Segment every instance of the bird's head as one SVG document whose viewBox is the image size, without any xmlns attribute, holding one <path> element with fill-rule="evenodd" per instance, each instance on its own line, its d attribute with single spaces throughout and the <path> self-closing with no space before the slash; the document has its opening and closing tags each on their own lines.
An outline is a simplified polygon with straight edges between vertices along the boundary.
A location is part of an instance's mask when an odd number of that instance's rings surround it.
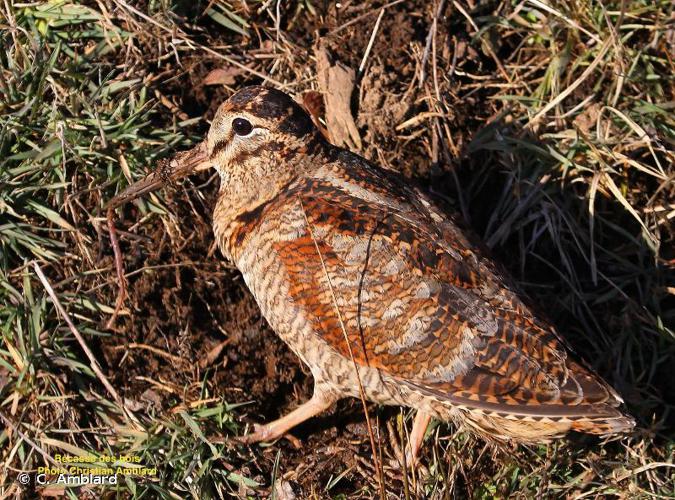
<svg viewBox="0 0 675 500">
<path fill-rule="evenodd" d="M 312 154 L 325 143 L 307 113 L 288 95 L 280 91 L 260 86 L 243 87 L 220 106 L 213 120 L 206 140 L 189 151 L 180 153 L 170 161 L 164 161 L 157 170 L 129 187 L 109 202 L 108 207 L 116 207 L 136 197 L 198 171 L 212 166 L 221 176 L 221 193 L 227 197 L 233 206 L 250 204 L 272 196 L 297 174 L 313 165 Z"/>
<path fill-rule="evenodd" d="M 302 167 L 302 160 L 313 146 L 320 142 L 320 136 L 309 115 L 288 95 L 280 91 L 260 86 L 251 86 L 239 90 L 220 106 L 212 122 L 207 139 L 207 148 L 212 165 L 220 174 L 222 181 L 221 189 L 226 190 L 231 183 L 252 182 L 258 189 L 261 182 L 286 178 Z"/>
</svg>

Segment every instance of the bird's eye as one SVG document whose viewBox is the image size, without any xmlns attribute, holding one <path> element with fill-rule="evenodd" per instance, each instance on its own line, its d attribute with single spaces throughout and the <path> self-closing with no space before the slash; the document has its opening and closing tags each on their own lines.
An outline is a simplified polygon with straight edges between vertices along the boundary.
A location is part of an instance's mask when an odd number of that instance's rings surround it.
<svg viewBox="0 0 675 500">
<path fill-rule="evenodd" d="M 237 135 L 242 136 L 246 136 L 250 134 L 253 129 L 252 124 L 248 120 L 239 117 L 234 119 L 232 123 L 232 128 Z"/>
</svg>

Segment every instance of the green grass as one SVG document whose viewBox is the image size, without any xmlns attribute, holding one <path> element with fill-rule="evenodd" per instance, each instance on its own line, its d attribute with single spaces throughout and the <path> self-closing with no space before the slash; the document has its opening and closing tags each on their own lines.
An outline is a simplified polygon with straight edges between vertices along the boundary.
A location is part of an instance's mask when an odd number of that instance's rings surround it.
<svg viewBox="0 0 675 500">
<path fill-rule="evenodd" d="M 101 223 L 100 208 L 109 197 L 129 182 L 125 175 L 139 175 L 159 158 L 192 144 L 194 138 L 190 133 L 196 120 L 171 120 L 143 80 L 119 65 L 121 48 L 134 36 L 90 7 L 56 3 L 13 9 L 6 14 L 10 30 L 4 30 L 2 128 L 0 143 L 3 159 L 0 169 L 0 245 L 2 249 L 0 307 L 3 341 L 0 350 L 0 371 L 10 380 L 2 389 L 2 415 L 15 423 L 0 436 L 6 452 L 3 459 L 28 471 L 45 463 L 32 446 L 16 437 L 19 430 L 32 436 L 35 443 L 51 455 L 58 452 L 125 454 L 133 453 L 158 471 L 157 482 L 140 481 L 130 476 L 121 487 L 138 496 L 151 492 L 183 496 L 186 492 L 212 489 L 211 478 L 221 477 L 235 482 L 246 481 L 213 464 L 218 452 L 194 432 L 204 418 L 221 428 L 232 428 L 231 410 L 225 403 L 217 401 L 176 417 L 155 415 L 134 426 L 124 412 L 96 382 L 96 378 L 77 344 L 56 314 L 29 263 L 37 261 L 47 271 L 62 302 L 89 343 L 95 344 L 98 336 L 111 335 L 100 328 L 100 317 L 112 311 L 111 303 L 98 302 L 96 293 L 84 287 L 92 276 L 102 277 L 111 272 L 110 262 L 101 267 L 97 238 Z M 80 433 L 79 429 L 89 426 L 114 429 L 114 445 L 105 438 L 106 432 Z M 16 487 L 11 469 L 3 469 L 5 488 Z M 140 207 L 146 212 L 165 212 L 159 203 Z M 102 281 L 109 297 L 115 293 L 110 276 Z M 123 160 L 128 172 L 119 167 Z"/>
<path fill-rule="evenodd" d="M 419 166 L 419 176 L 454 201 L 461 212 L 581 354 L 621 392 L 640 426 L 633 437 L 607 445 L 591 441 L 497 451 L 443 423 L 427 435 L 426 469 L 406 478 L 411 495 L 494 497 L 675 497 L 672 366 L 675 360 L 673 247 L 675 207 L 675 81 L 673 4 L 669 1 L 583 2 L 491 2 L 472 8 L 463 1 L 447 8 L 418 93 L 420 63 L 434 8 L 421 9 L 418 19 L 399 4 L 384 11 L 383 27 L 399 12 L 416 22 L 420 33 L 403 52 L 415 71 L 404 71 L 379 32 L 365 71 L 386 64 L 398 77 L 384 81 L 385 89 L 410 103 L 404 121 L 428 110 L 439 113 L 397 133 L 393 122 L 381 138 L 365 147 L 368 157 Z M 102 210 L 104 203 L 161 159 L 195 144 L 207 128 L 200 114 L 214 111 L 210 102 L 259 77 L 242 70 L 231 90 L 200 86 L 205 70 L 240 63 L 299 92 L 315 87 L 310 30 L 326 18 L 331 30 L 355 18 L 335 52 L 347 63 L 358 66 L 379 9 L 349 10 L 336 21 L 317 2 L 296 2 L 277 13 L 273 3 L 150 1 L 141 5 L 105 0 L 99 2 L 2 4 L 0 68 L 0 416 L 0 494 L 18 494 L 17 473 L 34 471 L 57 453 L 132 454 L 158 473 L 151 479 L 130 475 L 114 489 L 121 496 L 174 498 L 269 494 L 273 482 L 300 468 L 302 458 L 283 447 L 271 454 L 255 446 L 250 452 L 216 437 L 241 433 L 243 408 L 228 401 L 208 370 L 146 384 L 167 399 L 166 405 L 144 405 L 106 359 L 111 345 L 126 345 L 128 332 L 103 328 L 113 310 L 117 291 Z M 148 257 L 157 230 L 166 234 L 172 258 L 196 267 L 208 264 L 209 241 L 201 244 L 203 261 L 190 261 L 192 219 L 180 219 L 202 199 L 191 190 L 164 199 L 161 192 L 120 211 L 120 228 L 141 234 L 133 244 L 124 236 L 127 259 L 146 276 L 164 261 Z M 368 498 L 378 491 L 366 437 L 362 439 L 359 460 L 334 467 L 309 485 L 299 476 L 289 480 L 299 496 Z M 109 394 L 34 272 L 38 263 L 59 299 L 124 401 Z M 145 317 L 144 304 L 128 304 L 121 324 L 130 328 Z M 174 326 L 162 334 L 179 338 L 185 325 L 178 303 L 167 322 Z M 392 471 L 385 480 L 396 496 L 405 491 L 401 476 Z M 365 113 L 357 119 L 362 131 L 378 129 Z M 437 147 L 439 182 L 428 174 Z M 453 63 L 459 43 L 469 48 Z M 76 499 L 79 490 L 68 487 L 65 494 Z"/>
</svg>

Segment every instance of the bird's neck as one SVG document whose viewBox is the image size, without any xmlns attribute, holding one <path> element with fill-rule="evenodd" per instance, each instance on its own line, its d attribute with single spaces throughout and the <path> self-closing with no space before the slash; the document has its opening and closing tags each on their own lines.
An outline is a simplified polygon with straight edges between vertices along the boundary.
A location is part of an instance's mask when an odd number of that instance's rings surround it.
<svg viewBox="0 0 675 500">
<path fill-rule="evenodd" d="M 229 169 L 227 175 L 221 175 L 221 187 L 214 211 L 213 218 L 214 233 L 219 246 L 225 257 L 236 263 L 237 257 L 246 241 L 248 233 L 256 227 L 265 214 L 265 210 L 276 199 L 287 192 L 290 186 L 299 178 L 308 174 L 316 164 L 316 154 L 321 155 L 320 151 L 310 155 L 305 150 L 291 158 L 272 153 L 242 162 L 234 169 Z"/>
<path fill-rule="evenodd" d="M 225 257 L 235 262 L 248 233 L 258 225 L 260 218 L 264 217 L 266 208 L 276 199 L 288 192 L 290 185 L 300 178 L 309 174 L 323 163 L 319 160 L 326 155 L 328 144 L 317 134 L 309 140 L 306 139 L 293 147 L 279 148 L 268 148 L 254 156 L 248 157 L 227 169 L 222 169 L 220 191 L 213 215 L 213 227 L 217 242 Z"/>
</svg>

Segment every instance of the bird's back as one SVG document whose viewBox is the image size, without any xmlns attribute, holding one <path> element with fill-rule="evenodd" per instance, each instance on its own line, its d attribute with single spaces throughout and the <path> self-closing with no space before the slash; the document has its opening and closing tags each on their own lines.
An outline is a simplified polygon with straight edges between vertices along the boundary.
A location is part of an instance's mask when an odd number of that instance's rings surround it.
<svg viewBox="0 0 675 500">
<path fill-rule="evenodd" d="M 272 199 L 238 214 L 216 232 L 222 249 L 237 263 L 269 322 L 320 378 L 333 376 L 336 389 L 348 392 L 345 372 L 359 366 L 370 398 L 382 403 L 400 404 L 413 400 L 441 418 L 460 420 L 482 433 L 497 438 L 514 438 L 529 441 L 560 435 L 569 430 L 611 435 L 631 428 L 634 422 L 617 409 L 622 400 L 604 381 L 572 359 L 552 325 L 536 316 L 504 273 L 486 256 L 479 243 L 444 214 L 421 192 L 407 185 L 397 174 L 381 169 L 344 150 L 325 145 L 316 167 L 293 179 Z M 341 364 L 340 369 L 326 369 L 325 363 Z"/>
</svg>

